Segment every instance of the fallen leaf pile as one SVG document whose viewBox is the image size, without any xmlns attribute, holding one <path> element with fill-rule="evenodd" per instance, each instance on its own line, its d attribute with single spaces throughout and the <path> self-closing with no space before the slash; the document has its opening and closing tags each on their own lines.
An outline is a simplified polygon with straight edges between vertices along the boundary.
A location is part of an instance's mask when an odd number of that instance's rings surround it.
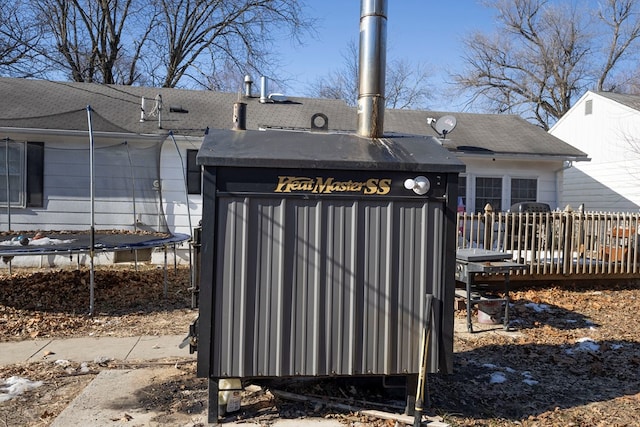
<svg viewBox="0 0 640 427">
<path fill-rule="evenodd" d="M 90 316 L 90 272 L 87 268 L 40 271 L 34 272 L 24 268 L 10 275 L 6 274 L 0 276 L 0 341 L 12 341 L 39 338 L 86 336 L 131 336 L 142 335 L 187 334 L 190 322 L 197 316 L 197 310 L 191 310 L 190 272 L 187 267 L 169 268 L 166 272 L 166 296 L 165 291 L 165 270 L 154 266 L 140 265 L 137 272 L 133 266 L 121 267 L 98 267 L 94 275 L 94 314 Z"/>
</svg>

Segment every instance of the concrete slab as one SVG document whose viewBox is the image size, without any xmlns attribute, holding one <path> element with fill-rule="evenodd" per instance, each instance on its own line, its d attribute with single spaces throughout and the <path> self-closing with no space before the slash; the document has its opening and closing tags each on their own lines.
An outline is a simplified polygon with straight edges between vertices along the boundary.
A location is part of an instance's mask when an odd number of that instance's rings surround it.
<svg viewBox="0 0 640 427">
<path fill-rule="evenodd" d="M 74 338 L 54 340 L 47 345 L 43 350 L 45 352 L 51 352 L 50 358 L 61 359 L 79 362 L 90 361 L 95 361 L 102 358 L 110 360 L 125 360 L 141 337 L 128 337 L 124 338 L 108 337 L 84 337 L 82 338 Z M 34 361 L 42 359 L 42 354 L 38 354 L 28 360 Z"/>
<path fill-rule="evenodd" d="M 311 427 L 315 426 L 322 427 L 344 427 L 344 424 L 336 420 L 332 420 L 317 418 L 319 419 L 309 418 L 303 419 L 295 419 L 279 420 L 270 425 L 277 427 L 288 427 L 307 426 Z M 238 423 L 233 423 L 233 425 L 240 425 L 239 421 Z M 260 424 L 249 424 L 258 426 Z"/>
<path fill-rule="evenodd" d="M 86 426 L 99 427 L 112 427 L 116 425 L 126 425 L 130 427 L 156 427 L 169 425 L 180 426 L 207 425 L 207 410 L 199 414 L 176 416 L 167 424 L 167 419 L 150 409 L 140 407 L 139 400 L 151 387 L 157 388 L 174 376 L 183 374 L 180 370 L 166 366 L 162 367 L 125 370 L 111 370 L 101 371 L 97 376 L 85 389 L 81 394 L 77 396 L 53 422 L 50 427 Z M 344 427 L 339 421 L 320 418 L 304 418 L 306 419 L 278 420 L 269 425 L 276 427 Z M 248 420 L 221 423 L 220 426 L 238 426 L 249 427 L 262 425 Z"/>
<path fill-rule="evenodd" d="M 177 357 L 184 358 L 196 358 L 196 354 L 190 354 L 188 346 L 183 348 L 179 348 L 180 343 L 184 340 L 185 335 L 175 336 L 141 336 L 140 338 L 127 357 L 128 360 L 148 360 Z"/>
<path fill-rule="evenodd" d="M 138 393 L 151 382 L 150 378 L 160 372 L 169 372 L 169 370 L 147 369 L 137 369 L 133 370 L 111 370 L 101 371 L 98 375 L 84 390 L 81 394 L 77 396 L 53 422 L 50 427 L 85 426 L 91 426 L 95 427 L 112 426 L 117 423 L 124 423 L 129 426 L 158 426 L 152 420 L 158 414 L 143 408 L 139 408 L 137 401 L 139 397 Z"/>
<path fill-rule="evenodd" d="M 0 343 L 0 365 L 4 365 L 13 364 L 21 362 L 25 362 L 32 358 L 40 358 L 44 355 L 42 352 L 45 347 L 51 343 L 51 340 L 29 340 L 31 341 L 11 342 L 4 342 Z"/>
</svg>

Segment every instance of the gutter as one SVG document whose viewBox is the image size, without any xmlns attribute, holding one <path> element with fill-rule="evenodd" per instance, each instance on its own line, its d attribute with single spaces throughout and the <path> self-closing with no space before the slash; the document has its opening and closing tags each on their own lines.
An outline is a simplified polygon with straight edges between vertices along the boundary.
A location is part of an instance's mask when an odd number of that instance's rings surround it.
<svg viewBox="0 0 640 427">
<path fill-rule="evenodd" d="M 62 136 L 81 137 L 86 138 L 88 134 L 89 130 L 71 130 L 53 129 L 31 128 L 22 128 L 0 127 L 0 134 L 27 135 L 35 135 Z M 106 138 L 123 139 L 121 138 L 129 139 L 133 138 L 142 139 L 156 139 L 159 137 L 167 138 L 170 132 L 163 133 L 145 134 L 134 133 L 116 132 L 93 131 L 93 136 L 100 136 Z"/>
<path fill-rule="evenodd" d="M 451 153 L 456 155 L 459 158 L 490 159 L 496 159 L 525 160 L 529 161 L 533 160 L 540 161 L 567 161 L 572 162 L 587 161 L 591 161 L 591 158 L 583 156 L 564 155 L 558 154 L 559 155 L 536 154 L 514 153 L 494 153 L 490 152 L 476 153 L 460 151 L 451 151 Z"/>
</svg>

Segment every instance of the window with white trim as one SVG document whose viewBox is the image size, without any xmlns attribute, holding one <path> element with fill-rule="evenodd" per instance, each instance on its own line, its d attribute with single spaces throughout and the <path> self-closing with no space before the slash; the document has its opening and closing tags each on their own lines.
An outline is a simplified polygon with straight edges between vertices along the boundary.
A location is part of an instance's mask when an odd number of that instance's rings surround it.
<svg viewBox="0 0 640 427">
<path fill-rule="evenodd" d="M 494 212 L 501 211 L 502 191 L 502 178 L 488 177 L 476 177 L 475 182 L 475 212 L 484 212 L 485 205 L 490 204 Z"/>
<path fill-rule="evenodd" d="M 519 178 L 511 178 L 511 205 L 522 202 L 537 202 L 537 179 Z"/>
<path fill-rule="evenodd" d="M 0 206 L 6 207 L 9 199 L 11 207 L 22 208 L 26 206 L 26 144 L 23 142 L 16 142 L 6 138 L 0 145 Z"/>
<path fill-rule="evenodd" d="M 7 207 L 7 199 L 11 200 L 9 205 L 16 208 L 35 207 L 42 207 L 44 202 L 44 142 L 25 142 L 6 139 L 0 142 L 0 206 Z"/>
</svg>

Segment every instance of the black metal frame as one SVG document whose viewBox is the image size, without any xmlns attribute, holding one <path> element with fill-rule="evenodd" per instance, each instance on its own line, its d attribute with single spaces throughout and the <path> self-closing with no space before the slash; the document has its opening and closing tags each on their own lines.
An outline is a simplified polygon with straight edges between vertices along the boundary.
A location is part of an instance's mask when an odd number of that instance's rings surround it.
<svg viewBox="0 0 640 427">
<path fill-rule="evenodd" d="M 465 299 L 466 305 L 466 320 L 468 332 L 473 333 L 472 310 L 473 306 L 488 301 L 500 302 L 504 303 L 503 327 L 507 331 L 509 328 L 509 291 L 510 275 L 512 271 L 526 269 L 526 265 L 506 260 L 512 257 L 511 253 L 482 250 L 475 250 L 459 251 L 456 260 L 456 271 L 455 275 L 456 281 L 465 283 L 464 293 L 456 292 L 456 295 Z M 476 276 L 481 276 L 484 275 L 503 275 L 503 297 L 492 297 L 489 299 L 483 296 L 483 290 L 476 282 Z"/>
</svg>

